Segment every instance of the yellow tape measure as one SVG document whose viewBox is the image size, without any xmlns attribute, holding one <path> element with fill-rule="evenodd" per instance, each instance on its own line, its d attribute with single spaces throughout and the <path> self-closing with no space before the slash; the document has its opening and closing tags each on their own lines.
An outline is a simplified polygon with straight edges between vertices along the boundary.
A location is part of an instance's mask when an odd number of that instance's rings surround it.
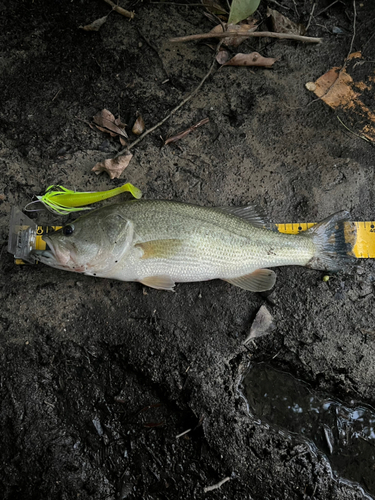
<svg viewBox="0 0 375 500">
<path fill-rule="evenodd" d="M 375 258 L 375 221 L 368 221 L 364 222 L 357 222 L 349 223 L 355 225 L 357 232 L 357 236 L 356 243 L 353 249 L 354 255 L 358 258 Z M 302 231 L 304 231 L 316 224 L 314 223 L 285 223 L 283 224 L 276 224 L 279 232 L 290 234 L 297 234 Z M 52 231 L 58 230 L 62 226 L 52 226 L 46 227 L 38 226 L 35 244 L 35 250 L 44 250 L 47 244 L 43 241 L 42 236 Z M 23 264 L 22 259 L 17 259 L 14 261 L 18 264 Z"/>
<path fill-rule="evenodd" d="M 357 236 L 356 243 L 353 249 L 354 255 L 358 258 L 375 258 L 375 221 L 367 221 L 363 222 L 355 222 L 349 223 L 355 225 L 357 232 Z M 308 229 L 316 223 L 288 223 L 286 224 L 276 224 L 279 232 L 291 234 L 295 234 Z"/>
</svg>

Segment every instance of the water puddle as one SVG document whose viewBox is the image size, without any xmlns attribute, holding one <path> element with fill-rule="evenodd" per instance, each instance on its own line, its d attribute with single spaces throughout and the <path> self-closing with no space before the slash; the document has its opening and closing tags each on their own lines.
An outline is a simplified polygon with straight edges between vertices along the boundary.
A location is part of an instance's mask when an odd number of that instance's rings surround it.
<svg viewBox="0 0 375 500">
<path fill-rule="evenodd" d="M 286 373 L 278 371 L 263 363 L 253 364 L 243 381 L 242 391 L 248 402 L 250 411 L 254 416 L 274 427 L 288 431 L 291 436 L 301 436 L 320 451 L 325 454 L 334 472 L 342 478 L 359 483 L 371 494 L 375 496 L 375 411 L 369 407 L 361 406 L 350 406 L 337 399 L 333 399 L 328 395 L 314 390 L 307 384 Z"/>
</svg>

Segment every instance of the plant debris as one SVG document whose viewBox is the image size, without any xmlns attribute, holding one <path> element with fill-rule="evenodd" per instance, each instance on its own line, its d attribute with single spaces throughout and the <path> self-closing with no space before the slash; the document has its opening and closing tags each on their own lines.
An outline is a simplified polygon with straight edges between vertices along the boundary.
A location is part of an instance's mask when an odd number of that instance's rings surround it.
<svg viewBox="0 0 375 500">
<path fill-rule="evenodd" d="M 277 11 L 268 7 L 267 10 L 267 16 L 270 22 L 271 31 L 278 33 L 282 33 L 300 35 L 304 35 L 306 32 L 306 28 L 304 25 L 295 23 L 288 18 Z"/>
<path fill-rule="evenodd" d="M 215 0 L 201 0 L 207 11 L 218 16 L 225 15 L 227 16 L 228 14 L 227 10 Z"/>
<path fill-rule="evenodd" d="M 254 20 L 247 24 L 245 23 L 237 25 L 233 24 L 229 24 L 217 25 L 209 32 L 214 34 L 226 32 L 229 33 L 233 33 L 233 36 L 229 36 L 223 41 L 223 45 L 236 48 L 244 41 L 250 37 L 245 35 L 249 33 L 254 32 L 257 28 L 256 24 L 256 20 Z"/>
<path fill-rule="evenodd" d="M 113 10 L 122 15 L 125 17 L 132 19 L 135 17 L 135 13 L 133 12 L 131 12 L 117 5 L 111 0 L 104 0 L 105 2 L 111 6 Z"/>
<path fill-rule="evenodd" d="M 279 33 L 267 31 L 263 32 L 257 31 L 249 31 L 248 33 L 238 34 L 236 36 L 249 37 L 255 37 L 260 38 L 264 37 L 280 39 L 286 39 L 300 41 L 304 43 L 315 43 L 317 44 L 322 43 L 323 39 L 315 37 L 310 37 L 288 33 Z M 226 38 L 231 36 L 231 32 L 222 32 L 220 33 L 209 33 L 189 35 L 181 37 L 170 38 L 172 39 L 168 40 L 173 43 L 179 43 L 199 40 L 213 38 Z"/>
<path fill-rule="evenodd" d="M 94 21 L 90 24 L 83 26 L 79 26 L 79 28 L 84 30 L 87 31 L 99 31 L 99 30 L 107 20 L 109 14 L 107 14 L 107 15 Z"/>
<path fill-rule="evenodd" d="M 173 142 L 177 142 L 177 141 L 182 139 L 188 135 L 189 133 L 193 131 L 199 127 L 208 123 L 209 122 L 209 118 L 205 118 L 194 125 L 190 127 L 186 130 L 176 135 L 165 140 L 164 145 L 166 145 Z"/>
<path fill-rule="evenodd" d="M 126 168 L 129 164 L 133 156 L 130 152 L 126 154 L 112 159 L 108 159 L 97 163 L 91 170 L 98 175 L 103 172 L 107 172 L 111 179 L 119 178 L 122 173 Z"/>
<path fill-rule="evenodd" d="M 267 335 L 273 331 L 276 328 L 273 317 L 264 304 L 262 305 L 259 310 L 252 324 L 249 335 L 243 343 L 246 344 L 252 339 L 263 336 Z"/>
<path fill-rule="evenodd" d="M 105 108 L 93 117 L 94 124 L 100 131 L 108 133 L 113 137 L 118 136 L 122 145 L 125 146 L 128 136 L 125 131 L 126 124 L 122 123 L 119 116 L 116 120 L 112 113 Z"/>
<path fill-rule="evenodd" d="M 304 85 L 307 89 L 313 91 L 317 97 L 324 101 L 331 108 L 344 113 L 351 127 L 358 131 L 371 142 L 375 142 L 375 126 L 374 99 L 373 94 L 374 90 L 375 77 L 370 72 L 364 81 L 354 81 L 348 71 L 353 71 L 356 65 L 361 63 L 360 59 L 362 58 L 361 52 L 356 52 L 349 55 L 348 60 L 360 60 L 348 69 L 346 66 L 332 68 L 314 82 L 308 82 Z"/>
<path fill-rule="evenodd" d="M 136 135 L 140 135 L 144 132 L 145 128 L 145 124 L 143 119 L 141 115 L 139 115 L 136 120 L 134 124 L 132 129 L 132 133 Z"/>
<path fill-rule="evenodd" d="M 236 54 L 232 59 L 226 60 L 223 64 L 222 62 L 227 54 L 229 57 L 229 52 L 226 52 L 226 55 L 219 53 L 217 57 L 217 61 L 224 66 L 253 66 L 266 67 L 268 68 L 273 66 L 273 64 L 278 60 L 274 58 L 267 58 L 262 56 L 257 52 L 253 52 L 249 54 L 240 53 Z"/>
</svg>

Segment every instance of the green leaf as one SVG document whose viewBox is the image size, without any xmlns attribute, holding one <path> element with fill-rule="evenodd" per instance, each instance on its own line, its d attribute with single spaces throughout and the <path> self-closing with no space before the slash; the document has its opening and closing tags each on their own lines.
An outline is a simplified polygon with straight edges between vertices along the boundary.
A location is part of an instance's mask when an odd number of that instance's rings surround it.
<svg viewBox="0 0 375 500">
<path fill-rule="evenodd" d="M 228 23 L 236 24 L 245 19 L 255 12 L 260 4 L 260 0 L 233 0 L 231 6 L 229 18 Z"/>
</svg>

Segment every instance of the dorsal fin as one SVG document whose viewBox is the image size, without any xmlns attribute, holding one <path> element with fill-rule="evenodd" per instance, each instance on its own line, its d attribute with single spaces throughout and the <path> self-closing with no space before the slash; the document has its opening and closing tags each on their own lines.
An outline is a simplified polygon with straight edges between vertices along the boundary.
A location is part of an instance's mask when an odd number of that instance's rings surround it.
<svg viewBox="0 0 375 500">
<path fill-rule="evenodd" d="M 252 205 L 236 207 L 216 207 L 216 209 L 221 211 L 238 217 L 244 219 L 255 227 L 260 228 L 265 228 L 270 230 L 277 231 L 276 225 L 271 222 L 268 217 L 260 207 Z"/>
</svg>

